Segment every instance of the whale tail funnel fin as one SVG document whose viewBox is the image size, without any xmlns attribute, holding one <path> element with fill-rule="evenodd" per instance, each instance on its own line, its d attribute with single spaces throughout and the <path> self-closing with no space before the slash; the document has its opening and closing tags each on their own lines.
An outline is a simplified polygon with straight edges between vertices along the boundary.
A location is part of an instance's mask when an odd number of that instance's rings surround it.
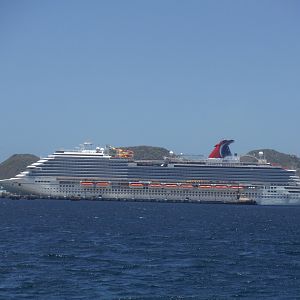
<svg viewBox="0 0 300 300">
<path fill-rule="evenodd" d="M 210 152 L 209 158 L 224 158 L 232 155 L 230 150 L 229 145 L 235 141 L 233 140 L 222 140 L 217 144 L 211 153 Z"/>
</svg>

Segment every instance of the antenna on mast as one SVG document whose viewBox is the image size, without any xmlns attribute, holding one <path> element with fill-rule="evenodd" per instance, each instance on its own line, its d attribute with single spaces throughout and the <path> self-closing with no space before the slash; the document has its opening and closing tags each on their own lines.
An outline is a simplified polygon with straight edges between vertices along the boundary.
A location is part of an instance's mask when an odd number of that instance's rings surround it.
<svg viewBox="0 0 300 300">
<path fill-rule="evenodd" d="M 263 151 L 259 151 L 258 153 L 259 159 L 258 160 L 260 164 L 265 164 L 267 162 L 265 158 L 264 153 Z"/>
<path fill-rule="evenodd" d="M 83 146 L 84 150 L 91 150 L 91 146 L 93 145 L 91 142 L 87 141 L 83 143 Z"/>
</svg>

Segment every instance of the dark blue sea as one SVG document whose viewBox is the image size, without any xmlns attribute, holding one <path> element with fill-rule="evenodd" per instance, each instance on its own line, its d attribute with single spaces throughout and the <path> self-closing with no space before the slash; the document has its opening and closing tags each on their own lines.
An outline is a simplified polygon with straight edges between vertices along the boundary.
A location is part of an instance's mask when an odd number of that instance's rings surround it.
<svg viewBox="0 0 300 300">
<path fill-rule="evenodd" d="M 213 205 L 186 204 L 103 202 L 82 201 L 24 200 L 17 201 L 2 199 L 0 203 L 0 299 L 300 299 L 300 207 Z"/>
</svg>

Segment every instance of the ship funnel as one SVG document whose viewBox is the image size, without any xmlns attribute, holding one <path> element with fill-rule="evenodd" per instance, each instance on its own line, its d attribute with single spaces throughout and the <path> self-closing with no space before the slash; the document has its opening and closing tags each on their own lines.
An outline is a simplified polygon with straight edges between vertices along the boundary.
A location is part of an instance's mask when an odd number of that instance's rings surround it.
<svg viewBox="0 0 300 300">
<path fill-rule="evenodd" d="M 232 155 L 230 150 L 229 145 L 235 141 L 233 140 L 222 140 L 217 144 L 211 153 L 210 152 L 209 158 L 224 158 Z"/>
</svg>

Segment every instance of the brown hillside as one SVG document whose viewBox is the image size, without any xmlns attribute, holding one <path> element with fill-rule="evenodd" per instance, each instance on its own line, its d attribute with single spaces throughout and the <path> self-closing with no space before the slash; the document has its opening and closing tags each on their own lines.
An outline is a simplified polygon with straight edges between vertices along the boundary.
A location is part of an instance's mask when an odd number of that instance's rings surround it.
<svg viewBox="0 0 300 300">
<path fill-rule="evenodd" d="M 13 177 L 26 169 L 27 166 L 39 160 L 39 157 L 29 154 L 14 154 L 6 160 L 0 164 L 0 179 L 5 179 Z"/>
</svg>

